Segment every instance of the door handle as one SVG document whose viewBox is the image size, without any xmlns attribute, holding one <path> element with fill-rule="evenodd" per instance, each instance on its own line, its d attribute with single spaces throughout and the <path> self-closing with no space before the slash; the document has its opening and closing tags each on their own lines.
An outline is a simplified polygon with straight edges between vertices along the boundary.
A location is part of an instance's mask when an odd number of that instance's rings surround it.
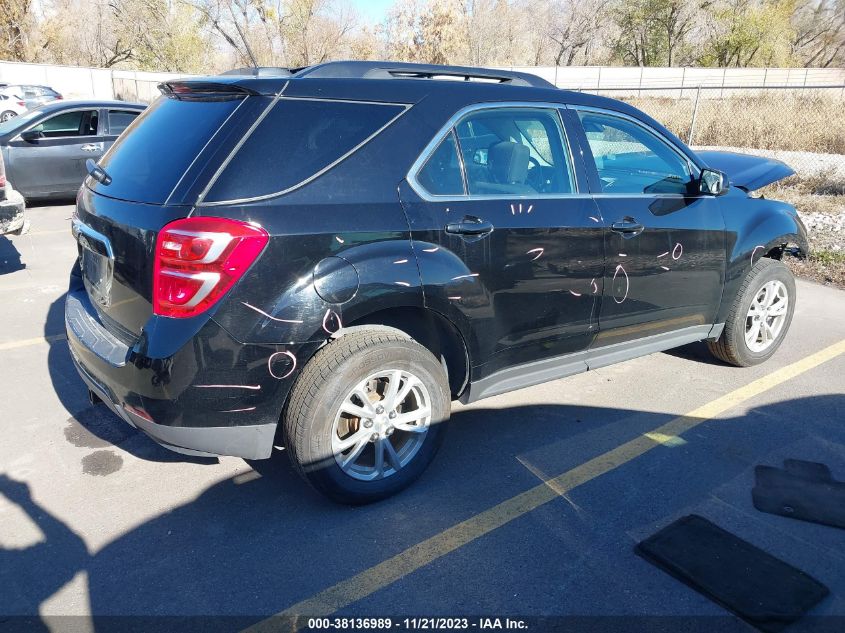
<svg viewBox="0 0 845 633">
<path fill-rule="evenodd" d="M 632 237 L 641 234 L 645 227 L 632 218 L 626 218 L 611 225 L 611 230 L 621 234 L 626 237 Z"/>
<path fill-rule="evenodd" d="M 489 222 L 476 217 L 467 216 L 458 222 L 448 223 L 445 228 L 446 233 L 468 236 L 482 236 L 491 233 L 494 229 L 493 224 Z"/>
<path fill-rule="evenodd" d="M 86 144 L 81 146 L 80 150 L 87 152 L 94 152 L 102 150 L 102 145 L 98 143 L 92 143 Z"/>
</svg>

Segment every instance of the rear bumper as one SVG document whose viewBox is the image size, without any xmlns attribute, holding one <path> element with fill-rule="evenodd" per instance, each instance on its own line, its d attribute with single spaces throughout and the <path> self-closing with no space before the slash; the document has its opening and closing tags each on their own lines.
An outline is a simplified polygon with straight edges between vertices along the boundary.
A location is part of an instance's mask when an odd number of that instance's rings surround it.
<svg viewBox="0 0 845 633">
<path fill-rule="evenodd" d="M 145 346 L 143 334 L 135 344 L 128 345 L 115 337 L 101 325 L 84 289 L 72 288 L 66 298 L 65 318 L 69 347 L 75 367 L 88 388 L 123 420 L 142 431 L 163 446 L 177 452 L 193 455 L 228 455 L 251 459 L 268 458 L 271 453 L 280 413 L 292 381 L 279 381 L 267 371 L 267 357 L 275 352 L 274 347 L 245 345 L 233 340 L 211 320 L 171 357 L 161 359 L 145 356 L 141 351 Z"/>
<path fill-rule="evenodd" d="M 21 194 L 16 191 L 7 183 L 5 190 L 5 198 L 0 200 L 0 235 L 19 231 L 24 227 L 25 221 L 25 201 Z"/>
<path fill-rule="evenodd" d="M 200 456 L 218 456 L 225 455 L 241 457 L 247 459 L 261 459 L 268 458 L 272 450 L 272 445 L 276 430 L 276 424 L 267 424 L 226 427 L 170 427 L 158 424 L 127 408 L 125 404 L 113 401 L 111 391 L 89 373 L 72 352 L 74 364 L 80 376 L 88 388 L 110 409 L 125 422 L 142 431 L 163 447 L 182 454 Z"/>
</svg>

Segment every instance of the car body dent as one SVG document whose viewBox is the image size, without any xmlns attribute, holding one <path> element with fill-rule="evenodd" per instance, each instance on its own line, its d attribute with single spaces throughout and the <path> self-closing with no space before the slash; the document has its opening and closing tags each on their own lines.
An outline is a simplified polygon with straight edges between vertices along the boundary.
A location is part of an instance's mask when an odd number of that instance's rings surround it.
<svg viewBox="0 0 845 633">
<path fill-rule="evenodd" d="M 739 190 L 732 190 L 720 199 L 726 224 L 725 232 L 727 259 L 724 290 L 716 322 L 724 322 L 745 277 L 757 261 L 774 250 L 789 245 L 797 245 L 799 256 L 807 256 L 810 250 L 807 232 L 794 207 L 781 201 L 752 197 Z"/>
<path fill-rule="evenodd" d="M 152 349 L 144 344 L 144 336 L 128 350 L 125 363 L 116 367 L 80 341 L 78 336 L 69 337 L 72 356 L 92 374 L 105 379 L 106 385 L 100 391 L 107 391 L 112 402 L 124 403 L 147 412 L 158 425 L 179 427 L 232 426 L 276 423 L 284 400 L 292 383 L 280 379 L 284 374 L 278 371 L 274 373 L 269 361 L 274 354 L 288 351 L 288 346 L 266 345 L 246 345 L 235 339 L 212 320 L 208 320 L 176 350 Z M 72 284 L 69 293 L 82 302 L 88 301 L 82 284 Z M 296 348 L 296 353 L 311 354 L 312 350 L 305 346 Z M 241 410 L 237 416 L 231 415 L 234 409 Z M 185 331 L 178 338 L 184 340 Z M 174 324 L 175 329 L 185 324 Z M 163 351 L 167 356 L 157 355 Z"/>
<path fill-rule="evenodd" d="M 383 232 L 367 235 L 344 233 L 344 244 L 338 244 L 336 234 L 307 238 L 275 237 L 253 269 L 249 279 L 235 288 L 213 318 L 242 342 L 265 344 L 325 341 L 341 328 L 374 312 L 397 307 L 422 307 L 422 289 L 415 256 L 406 233 Z M 285 253 L 302 264 L 288 273 L 285 280 L 280 280 L 272 264 L 276 251 Z M 315 273 L 327 259 L 339 259 L 347 264 L 315 279 Z M 325 299 L 332 294 L 350 295 L 345 302 L 333 302 Z M 355 290 L 350 289 L 349 268 L 355 271 Z M 335 246 L 349 246 L 340 250 Z"/>
</svg>

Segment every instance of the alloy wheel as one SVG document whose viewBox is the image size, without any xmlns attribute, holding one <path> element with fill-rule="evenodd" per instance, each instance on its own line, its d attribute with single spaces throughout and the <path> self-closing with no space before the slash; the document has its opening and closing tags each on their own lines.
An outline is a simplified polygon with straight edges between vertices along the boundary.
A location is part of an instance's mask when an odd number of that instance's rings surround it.
<svg viewBox="0 0 845 633">
<path fill-rule="evenodd" d="M 762 352 L 772 345 L 781 332 L 786 321 L 789 302 L 787 287 L 780 281 L 772 280 L 763 285 L 758 291 L 752 300 L 746 319 L 745 340 L 748 349 L 753 352 Z"/>
<path fill-rule="evenodd" d="M 358 384 L 347 394 L 334 419 L 331 431 L 332 452 L 338 465 L 349 476 L 359 480 L 368 481 L 386 478 L 398 472 L 412 460 L 424 442 L 431 419 L 431 400 L 428 390 L 419 378 L 405 370 L 391 369 L 372 374 Z"/>
</svg>

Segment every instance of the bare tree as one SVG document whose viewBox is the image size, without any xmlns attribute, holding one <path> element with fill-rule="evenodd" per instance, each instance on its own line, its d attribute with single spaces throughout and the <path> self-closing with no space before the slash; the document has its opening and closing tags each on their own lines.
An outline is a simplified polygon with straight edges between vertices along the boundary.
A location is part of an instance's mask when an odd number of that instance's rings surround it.
<svg viewBox="0 0 845 633">
<path fill-rule="evenodd" d="M 588 49 L 595 41 L 607 22 L 608 10 L 611 0 L 560 0 L 553 2 L 546 30 L 549 40 L 554 44 L 554 65 L 573 66 L 580 55 L 585 64 Z"/>
<path fill-rule="evenodd" d="M 417 40 L 420 49 L 418 55 L 421 61 L 436 64 L 448 64 L 460 61 L 463 47 L 463 31 L 461 27 L 461 8 L 458 0 L 431 0 L 427 7 L 420 16 Z"/>
<path fill-rule="evenodd" d="M 0 0 L 0 57 L 17 61 L 29 61 L 31 56 L 30 37 L 35 26 L 32 14 L 32 0 Z"/>
<path fill-rule="evenodd" d="M 280 24 L 280 35 L 288 44 L 289 64 L 293 66 L 305 66 L 326 61 L 345 51 L 346 45 L 357 24 L 356 15 L 349 4 L 324 0 L 296 0 L 288 3 L 289 16 L 284 24 Z"/>
<path fill-rule="evenodd" d="M 792 43 L 793 54 L 806 66 L 828 67 L 837 64 L 845 64 L 845 0 L 806 0 L 799 4 L 793 16 L 794 37 Z"/>
</svg>

